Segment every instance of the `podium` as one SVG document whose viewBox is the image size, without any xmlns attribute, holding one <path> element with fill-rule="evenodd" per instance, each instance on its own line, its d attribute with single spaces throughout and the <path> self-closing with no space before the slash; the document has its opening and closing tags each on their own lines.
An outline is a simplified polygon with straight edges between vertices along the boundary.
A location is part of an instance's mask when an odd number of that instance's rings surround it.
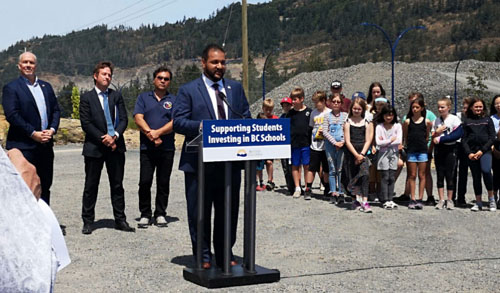
<svg viewBox="0 0 500 293">
<path fill-rule="evenodd" d="M 197 227 L 196 268 L 184 268 L 183 273 L 184 279 L 207 288 L 218 288 L 276 282 L 280 280 L 280 270 L 264 268 L 255 264 L 256 206 L 256 160 L 270 154 L 265 150 L 267 142 L 261 142 L 257 135 L 253 136 L 247 132 L 244 139 L 248 143 L 238 143 L 238 139 L 232 139 L 233 143 L 228 143 L 227 147 L 218 143 L 213 144 L 208 135 L 201 134 L 187 144 L 185 147 L 198 152 Z M 203 228 L 205 219 L 204 210 L 205 162 L 213 162 L 215 161 L 223 161 L 225 166 L 224 179 L 224 252 L 223 269 L 213 266 L 209 269 L 202 269 Z M 235 266 L 230 266 L 231 248 L 230 234 L 231 226 L 231 165 L 235 161 L 244 161 L 244 214 L 243 263 Z M 278 133 L 283 139 L 278 144 L 274 141 L 270 149 L 276 149 L 275 145 L 279 145 L 277 158 L 290 155 L 289 128 L 289 119 L 273 119 L 274 123 L 280 123 L 285 126 L 274 132 L 275 137 Z M 203 130 L 214 129 L 212 125 L 242 125 L 265 124 L 264 119 L 260 120 L 245 119 L 247 120 L 221 120 L 203 121 Z M 262 128 L 269 138 L 273 133 Z M 217 146 L 210 149 L 206 148 L 207 143 Z M 259 147 L 259 152 L 253 152 L 251 147 Z M 239 137 L 234 133 L 230 133 L 232 138 Z M 235 153 L 235 157 L 228 157 L 231 153 Z M 227 132 L 220 135 L 215 137 L 226 136 Z M 216 138 L 217 142 L 223 141 Z"/>
</svg>

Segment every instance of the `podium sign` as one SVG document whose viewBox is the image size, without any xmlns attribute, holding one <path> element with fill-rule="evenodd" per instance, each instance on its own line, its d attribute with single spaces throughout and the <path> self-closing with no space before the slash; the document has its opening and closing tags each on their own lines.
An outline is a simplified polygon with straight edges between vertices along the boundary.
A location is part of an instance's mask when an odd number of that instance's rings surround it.
<svg viewBox="0 0 500 293">
<path fill-rule="evenodd" d="M 238 161 L 290 158 L 291 154 L 290 141 L 290 119 L 243 119 L 241 120 L 207 120 L 203 121 L 203 162 Z"/>
</svg>

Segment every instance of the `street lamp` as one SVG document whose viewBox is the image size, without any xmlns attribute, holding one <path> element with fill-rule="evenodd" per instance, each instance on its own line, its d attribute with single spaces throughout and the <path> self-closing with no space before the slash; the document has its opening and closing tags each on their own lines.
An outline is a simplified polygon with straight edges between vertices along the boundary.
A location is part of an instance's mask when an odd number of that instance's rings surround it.
<svg viewBox="0 0 500 293">
<path fill-rule="evenodd" d="M 459 60 L 457 64 L 455 69 L 454 82 L 454 101 L 455 115 L 457 112 L 457 76 L 458 68 L 462 60 L 463 60 L 470 55 L 479 53 L 478 52 L 478 51 L 474 49 L 474 50 L 465 53 L 459 57 Z"/>
<path fill-rule="evenodd" d="M 275 48 L 268 54 L 265 60 L 264 67 L 263 65 L 262 80 L 262 97 L 264 101 L 265 99 L 266 90 L 265 87 L 265 71 L 268 61 L 268 60 L 273 53 L 280 50 L 279 48 Z"/>
<path fill-rule="evenodd" d="M 364 22 L 360 25 L 367 26 L 372 26 L 380 30 L 384 35 L 384 36 L 388 43 L 391 50 L 391 54 L 392 76 L 391 75 L 392 82 L 392 86 L 391 90 L 392 98 L 392 105 L 394 105 L 394 67 L 395 51 L 400 39 L 402 38 L 404 34 L 413 29 L 426 29 L 426 27 L 424 26 L 416 26 L 408 28 L 401 32 L 393 43 L 388 35 L 385 30 L 381 27 L 379 25 L 365 22 Z"/>
</svg>

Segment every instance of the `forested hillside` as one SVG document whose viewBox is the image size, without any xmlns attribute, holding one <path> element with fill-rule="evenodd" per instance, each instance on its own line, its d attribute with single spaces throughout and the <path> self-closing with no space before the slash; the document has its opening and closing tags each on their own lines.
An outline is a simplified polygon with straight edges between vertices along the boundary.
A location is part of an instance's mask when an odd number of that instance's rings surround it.
<svg viewBox="0 0 500 293">
<path fill-rule="evenodd" d="M 294 74 L 305 71 L 311 71 L 342 67 L 360 63 L 390 60 L 390 50 L 381 32 L 372 27 L 362 26 L 362 22 L 374 23 L 384 28 L 393 40 L 405 28 L 423 24 L 428 30 L 411 31 L 404 36 L 397 48 L 396 59 L 404 62 L 425 61 L 451 61 L 459 59 L 464 53 L 476 48 L 480 52 L 472 57 L 484 61 L 500 61 L 500 0 L 310 0 L 275 0 L 269 3 L 248 6 L 248 28 L 250 55 L 254 58 L 265 55 L 280 47 L 280 56 L 293 51 L 309 48 L 306 55 L 296 59 L 273 61 L 279 73 L 271 87 Z M 229 22 L 226 45 L 229 58 L 239 58 L 241 53 L 241 3 L 235 3 L 216 12 L 207 20 L 188 19 L 160 26 L 147 25 L 135 30 L 121 26 L 113 28 L 102 25 L 61 36 L 50 36 L 19 42 L 0 53 L 0 87 L 17 76 L 16 61 L 19 51 L 27 47 L 39 57 L 41 71 L 67 75 L 89 75 L 94 64 L 99 60 L 110 60 L 121 68 L 131 68 L 146 64 L 168 63 L 173 60 L 197 58 L 205 44 L 212 42 L 222 43 Z M 259 86 L 254 83 L 254 89 Z"/>
</svg>

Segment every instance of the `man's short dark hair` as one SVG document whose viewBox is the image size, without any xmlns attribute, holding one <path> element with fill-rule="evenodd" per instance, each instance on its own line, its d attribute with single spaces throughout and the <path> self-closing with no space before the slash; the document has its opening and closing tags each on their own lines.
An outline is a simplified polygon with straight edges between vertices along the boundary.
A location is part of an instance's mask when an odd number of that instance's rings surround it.
<svg viewBox="0 0 500 293">
<path fill-rule="evenodd" d="M 153 72 L 153 78 L 156 78 L 157 74 L 161 72 L 168 72 L 170 76 L 171 81 L 173 77 L 172 71 L 167 67 L 168 66 L 162 65 Z"/>
<path fill-rule="evenodd" d="M 216 44 L 210 44 L 206 46 L 202 53 L 202 58 L 203 60 L 207 60 L 208 58 L 208 54 L 210 50 L 217 50 L 222 52 L 225 53 L 224 49 L 220 46 Z"/>
<path fill-rule="evenodd" d="M 93 71 L 93 75 L 98 74 L 99 70 L 104 68 L 109 67 L 111 72 L 111 76 L 113 73 L 114 65 L 109 61 L 101 61 L 95 66 Z"/>
</svg>

